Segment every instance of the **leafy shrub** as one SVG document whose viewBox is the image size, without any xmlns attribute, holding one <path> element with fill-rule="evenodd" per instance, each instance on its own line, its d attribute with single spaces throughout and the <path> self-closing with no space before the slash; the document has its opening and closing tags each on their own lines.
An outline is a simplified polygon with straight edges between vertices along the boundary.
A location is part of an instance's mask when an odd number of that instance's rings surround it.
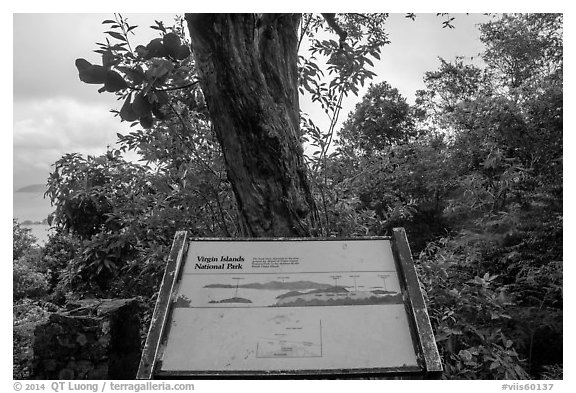
<svg viewBox="0 0 576 393">
<path fill-rule="evenodd" d="M 436 335 L 436 340 L 444 362 L 445 372 L 444 377 L 448 379 L 525 379 L 529 377 L 525 369 L 526 363 L 519 355 L 515 348 L 515 342 L 508 337 L 507 324 L 511 317 L 508 312 L 513 304 L 507 293 L 507 288 L 498 283 L 498 277 L 487 272 L 482 275 L 474 275 L 466 266 L 466 255 L 454 251 L 450 239 L 445 238 L 431 244 L 419 255 L 418 272 L 426 294 L 431 319 Z"/>
<path fill-rule="evenodd" d="M 15 220 L 13 220 L 13 297 L 15 300 L 27 297 L 36 298 L 43 296 L 48 289 L 48 285 L 45 275 L 39 271 L 40 259 L 40 250 L 36 243 L 37 239 L 30 234 L 30 229 L 24 228 Z"/>
<path fill-rule="evenodd" d="M 28 299 L 22 299 L 14 302 L 13 307 L 13 379 L 26 379 L 30 378 L 32 355 L 32 345 L 34 329 L 39 324 L 47 320 L 49 314 L 45 307 L 40 306 L 40 302 Z"/>
<path fill-rule="evenodd" d="M 206 173 L 205 162 L 196 164 L 203 168 L 201 173 L 195 172 L 191 164 L 183 164 L 176 168 L 170 166 L 155 171 L 148 166 L 128 162 L 123 159 L 119 150 L 112 150 L 103 155 L 83 157 L 77 154 L 68 154 L 58 160 L 48 182 L 48 194 L 56 208 L 52 221 L 59 235 L 47 244 L 46 260 L 59 271 L 58 280 L 61 289 L 93 296 L 127 296 L 150 295 L 159 282 L 164 262 L 176 231 L 186 229 L 197 235 L 212 236 L 229 236 L 233 231 L 230 223 L 234 220 L 231 211 L 235 207 L 223 181 L 215 179 L 215 172 Z M 51 276 L 52 283 L 56 276 Z"/>
<path fill-rule="evenodd" d="M 19 222 L 15 219 L 13 219 L 13 260 L 18 260 L 25 254 L 38 246 L 36 244 L 37 240 L 31 233 L 31 230 L 28 228 L 23 228 Z"/>
<path fill-rule="evenodd" d="M 58 228 L 54 228 L 43 248 L 41 257 L 42 261 L 42 270 L 46 275 L 50 288 L 50 292 L 61 292 L 65 290 L 61 275 L 73 260 L 80 249 L 81 245 L 81 241 L 75 237 Z"/>
<path fill-rule="evenodd" d="M 36 271 L 29 265 L 31 264 L 23 257 L 18 260 L 15 260 L 13 264 L 13 298 L 16 300 L 26 298 L 39 298 L 43 296 L 47 293 L 49 285 L 44 274 Z"/>
<path fill-rule="evenodd" d="M 562 380 L 563 378 L 563 366 L 560 364 L 553 364 L 555 365 L 544 366 L 543 368 L 544 370 L 541 375 L 541 379 L 548 380 Z"/>
</svg>

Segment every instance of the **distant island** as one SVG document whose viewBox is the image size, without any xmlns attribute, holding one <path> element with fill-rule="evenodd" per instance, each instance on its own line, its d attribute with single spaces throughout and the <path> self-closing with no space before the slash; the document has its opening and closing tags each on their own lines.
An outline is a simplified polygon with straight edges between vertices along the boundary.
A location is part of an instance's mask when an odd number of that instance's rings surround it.
<svg viewBox="0 0 576 393">
<path fill-rule="evenodd" d="M 356 305 L 396 304 L 403 304 L 402 293 L 382 290 L 364 291 L 349 291 L 346 287 L 340 286 L 330 286 L 329 288 L 323 289 L 317 289 L 304 292 L 293 291 L 280 295 L 276 297 L 277 301 L 274 306 L 279 307 L 302 306 L 333 306 Z"/>
<path fill-rule="evenodd" d="M 293 290 L 316 289 L 327 289 L 333 286 L 329 284 L 318 283 L 310 281 L 300 281 L 288 282 L 272 281 L 265 283 L 251 283 L 239 285 L 225 284 L 213 284 L 205 285 L 204 288 L 243 288 L 250 289 L 273 290 Z"/>
<path fill-rule="evenodd" d="M 47 189 L 47 186 L 44 184 L 32 184 L 34 185 L 29 185 L 21 188 L 15 191 L 15 192 L 32 193 L 36 193 L 40 192 L 44 193 Z"/>
<path fill-rule="evenodd" d="M 208 303 L 214 304 L 215 303 L 252 303 L 252 301 L 251 300 L 239 297 L 232 297 L 234 298 L 223 299 L 218 301 L 214 300 L 209 301 Z"/>
<path fill-rule="evenodd" d="M 264 283 L 249 283 L 240 285 L 228 284 L 208 284 L 203 288 L 246 289 L 288 291 L 277 296 L 275 303 L 268 306 L 273 307 L 308 306 L 334 306 L 357 305 L 396 304 L 403 304 L 402 294 L 398 292 L 385 290 L 380 287 L 374 287 L 370 290 L 354 290 L 350 287 L 310 281 L 290 281 L 286 282 L 276 281 L 271 281 Z M 208 303 L 253 303 L 250 300 L 238 297 L 233 297 L 228 299 L 218 300 L 212 300 Z"/>
<path fill-rule="evenodd" d="M 36 225 L 49 225 L 47 217 L 41 221 L 23 220 L 25 221 L 20 222 L 20 224 L 25 226 Z"/>
<path fill-rule="evenodd" d="M 316 289 L 304 292 L 295 291 L 291 291 L 287 293 L 279 295 L 275 298 L 280 299 L 302 296 L 312 294 L 333 293 L 349 293 L 345 286 L 330 286 L 330 285 L 326 288 Z"/>
</svg>

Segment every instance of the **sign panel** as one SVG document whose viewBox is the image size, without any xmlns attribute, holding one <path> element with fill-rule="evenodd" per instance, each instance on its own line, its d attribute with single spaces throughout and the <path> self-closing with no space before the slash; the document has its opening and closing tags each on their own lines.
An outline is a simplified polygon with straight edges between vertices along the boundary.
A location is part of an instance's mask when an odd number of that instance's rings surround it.
<svg viewBox="0 0 576 393">
<path fill-rule="evenodd" d="M 175 240 L 142 358 L 138 378 L 163 378 L 205 375 L 300 375 L 379 372 L 423 374 L 427 373 L 427 354 L 423 352 L 422 331 L 433 339 L 424 305 L 415 310 L 412 297 L 422 300 L 413 270 L 416 289 L 407 287 L 406 259 L 400 258 L 391 238 L 341 239 L 187 239 L 181 234 Z M 431 351 L 437 358 L 437 351 L 432 341 Z"/>
<path fill-rule="evenodd" d="M 416 356 L 389 240 L 349 240 L 345 241 L 217 242 L 192 240 L 184 264 L 161 366 L 161 371 L 242 370 L 271 370 L 376 368 L 417 366 Z"/>
</svg>

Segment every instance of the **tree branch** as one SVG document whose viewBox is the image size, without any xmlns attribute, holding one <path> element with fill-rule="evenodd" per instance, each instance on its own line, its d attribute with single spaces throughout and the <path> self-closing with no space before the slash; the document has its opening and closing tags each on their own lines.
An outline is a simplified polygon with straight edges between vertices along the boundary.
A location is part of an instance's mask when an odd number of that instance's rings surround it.
<svg viewBox="0 0 576 393">
<path fill-rule="evenodd" d="M 171 86 L 164 88 L 156 88 L 153 90 L 158 91 L 170 91 L 174 90 L 185 89 L 193 86 L 199 83 L 199 81 L 193 81 L 193 82 L 180 86 Z"/>
<path fill-rule="evenodd" d="M 348 33 L 342 29 L 336 20 L 335 15 L 337 14 L 331 13 L 323 13 L 321 14 L 327 22 L 330 27 L 338 34 L 340 39 L 339 40 L 341 49 L 347 37 Z"/>
</svg>

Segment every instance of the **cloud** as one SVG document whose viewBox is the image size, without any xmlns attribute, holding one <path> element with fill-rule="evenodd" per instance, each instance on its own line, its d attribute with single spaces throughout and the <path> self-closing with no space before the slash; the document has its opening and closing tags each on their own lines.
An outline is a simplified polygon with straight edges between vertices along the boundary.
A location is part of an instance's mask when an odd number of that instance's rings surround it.
<svg viewBox="0 0 576 393">
<path fill-rule="evenodd" d="M 14 99 L 49 97 L 65 95 L 89 101 L 98 100 L 100 96 L 95 92 L 99 86 L 88 86 L 80 81 L 75 64 L 76 58 L 84 58 L 95 64 L 100 64 L 102 56 L 94 52 L 97 47 L 96 42 L 105 42 L 107 36 L 103 32 L 110 29 L 108 25 L 101 24 L 102 20 L 114 18 L 113 14 L 85 14 L 81 13 L 59 14 L 18 14 L 14 15 L 13 56 L 13 65 Z M 130 36 L 132 45 L 145 44 L 150 40 L 159 36 L 159 32 L 146 27 L 154 24 L 155 19 L 166 21 L 167 26 L 172 25 L 173 14 L 128 14 L 123 16 L 128 19 L 131 25 L 139 25 L 134 36 Z"/>
<path fill-rule="evenodd" d="M 85 148 L 99 146 L 111 140 L 109 139 L 116 134 L 111 131 L 119 127 L 119 123 L 109 111 L 110 107 L 81 102 L 68 98 L 51 98 L 39 100 L 29 100 L 15 103 L 14 112 L 14 147 L 39 148 L 55 147 L 64 149 Z"/>
<path fill-rule="evenodd" d="M 104 19 L 105 15 L 97 14 L 58 14 L 54 15 L 40 14 L 14 14 L 14 34 L 13 38 L 14 50 L 14 99 L 20 99 L 30 97 L 53 97 L 59 95 L 68 95 L 72 94 L 87 100 L 95 99 L 98 95 L 79 80 L 74 61 L 79 57 L 87 57 L 92 61 L 98 61 L 98 55 L 92 52 L 95 47 L 94 42 L 102 39 L 102 27 L 98 20 Z"/>
<path fill-rule="evenodd" d="M 114 145 L 116 141 L 116 133 L 125 131 L 128 127 L 126 123 L 121 124 L 109 111 L 114 104 L 110 105 L 79 102 L 69 98 L 56 98 L 14 101 L 13 159 L 14 169 L 14 188 L 38 182 L 43 183 L 49 174 L 51 164 L 60 158 L 63 154 L 75 152 L 86 155 L 96 155 L 104 153 L 108 145 Z"/>
<path fill-rule="evenodd" d="M 13 87 L 12 92 L 13 115 L 12 156 L 14 189 L 34 183 L 44 183 L 49 173 L 51 164 L 64 154 L 74 152 L 97 155 L 105 152 L 107 145 L 115 144 L 116 132 L 125 132 L 129 127 L 122 123 L 108 111 L 112 108 L 119 109 L 120 103 L 109 93 L 97 94 L 98 85 L 87 85 L 79 80 L 75 62 L 76 57 L 84 57 L 94 63 L 100 63 L 100 55 L 93 52 L 97 42 L 103 42 L 106 38 L 104 32 L 110 27 L 101 23 L 104 19 L 112 19 L 114 14 L 68 14 L 53 14 L 15 13 L 13 17 Z M 125 14 L 132 25 L 139 25 L 132 44 L 145 43 L 158 36 L 159 32 L 148 28 L 156 18 L 171 26 L 174 14 Z"/>
</svg>

